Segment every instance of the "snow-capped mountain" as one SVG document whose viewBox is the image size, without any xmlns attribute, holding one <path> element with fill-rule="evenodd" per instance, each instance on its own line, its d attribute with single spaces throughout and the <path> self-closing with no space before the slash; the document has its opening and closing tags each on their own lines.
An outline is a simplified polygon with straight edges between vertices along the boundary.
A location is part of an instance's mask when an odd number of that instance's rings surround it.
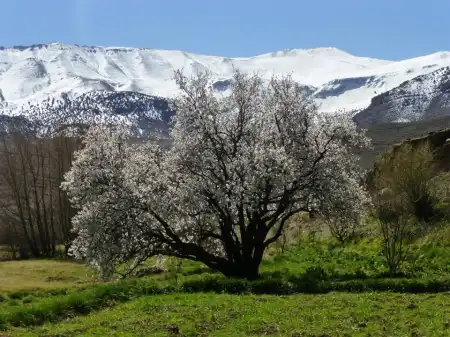
<svg viewBox="0 0 450 337">
<path fill-rule="evenodd" d="M 247 72 L 257 71 L 268 78 L 274 74 L 284 74 L 291 73 L 297 82 L 311 87 L 311 91 L 315 91 L 323 85 L 338 78 L 352 77 L 365 72 L 371 73 L 381 66 L 387 65 L 392 62 L 353 56 L 336 48 L 319 48 L 307 50 L 289 50 L 247 58 L 230 58 L 200 55 L 176 51 L 130 48 L 98 47 L 85 47 L 55 43 L 53 44 L 7 48 L 0 49 L 0 88 L 6 101 L 19 105 L 29 101 L 37 101 L 66 92 L 72 97 L 91 90 L 133 91 L 163 97 L 171 97 L 177 93 L 177 87 L 172 78 L 174 69 L 182 69 L 188 75 L 207 69 L 211 71 L 219 87 L 228 81 L 235 67 Z"/>
<path fill-rule="evenodd" d="M 321 110 L 330 113 L 343 109 L 358 112 L 373 106 L 373 98 L 395 89 L 395 97 L 402 96 L 401 87 L 406 88 L 404 92 L 414 92 L 414 81 L 422 76 L 433 78 L 428 87 L 430 101 L 445 84 L 445 67 L 450 66 L 450 53 L 444 52 L 397 62 L 355 56 L 335 48 L 293 49 L 244 58 L 231 58 L 201 55 L 177 51 L 116 47 L 91 47 L 52 43 L 25 47 L 0 48 L 0 112 L 7 115 L 27 114 L 31 105 L 35 112 L 38 105 L 55 105 L 54 113 L 61 109 L 60 102 L 66 102 L 64 106 L 73 105 L 86 108 L 96 106 L 97 111 L 107 108 L 117 112 L 124 101 L 129 103 L 129 111 L 145 110 L 138 113 L 150 118 L 148 114 L 156 109 L 137 102 L 138 98 L 150 97 L 159 101 L 176 95 L 178 91 L 172 77 L 174 69 L 182 69 L 187 75 L 206 70 L 211 71 L 215 81 L 213 85 L 218 92 L 227 91 L 234 67 L 247 72 L 257 71 L 268 78 L 274 75 L 289 74 L 321 105 Z M 400 121 L 418 118 L 417 113 L 399 111 L 391 107 L 387 114 L 394 117 L 386 120 Z M 376 122 L 387 118 L 371 118 Z M 157 113 L 157 120 L 165 113 Z M 397 97 L 397 102 L 406 100 Z"/>
<path fill-rule="evenodd" d="M 355 120 L 361 125 L 366 125 L 380 123 L 396 122 L 415 121 L 427 119 L 431 119 L 450 115 L 450 67 L 445 67 L 424 75 L 418 76 L 410 80 L 405 82 L 393 89 L 372 98 L 371 104 L 367 108 L 360 112 L 355 116 Z"/>
</svg>

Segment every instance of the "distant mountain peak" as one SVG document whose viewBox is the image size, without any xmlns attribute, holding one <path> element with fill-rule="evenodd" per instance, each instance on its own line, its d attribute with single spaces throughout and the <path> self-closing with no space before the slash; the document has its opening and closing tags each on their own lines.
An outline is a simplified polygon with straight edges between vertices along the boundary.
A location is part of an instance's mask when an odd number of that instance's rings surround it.
<svg viewBox="0 0 450 337">
<path fill-rule="evenodd" d="M 95 46 L 74 44 L 59 42 L 51 42 L 45 43 L 28 45 L 0 46 L 0 50 L 21 51 L 28 51 L 44 49 L 66 50 L 73 49 L 107 51 L 125 52 L 136 51 L 153 51 L 166 52 L 181 53 L 187 57 L 192 57 L 190 55 L 211 56 L 213 55 L 202 55 L 194 53 L 177 50 L 163 49 L 157 49 L 142 47 L 110 46 L 105 46 L 101 45 Z M 329 46 L 329 47 L 297 48 L 290 48 L 264 54 L 258 54 L 247 57 L 236 57 L 240 59 L 260 57 L 271 55 L 272 56 L 294 56 L 303 54 L 320 55 L 336 55 L 357 57 L 339 48 Z"/>
<path fill-rule="evenodd" d="M 345 51 L 334 47 L 318 47 L 314 48 L 310 48 L 306 49 L 297 48 L 285 49 L 269 53 L 256 55 L 249 58 L 254 58 L 275 57 L 273 58 L 280 57 L 299 57 L 299 58 L 307 56 L 308 57 L 332 57 L 330 58 L 337 57 L 356 57 Z"/>
<path fill-rule="evenodd" d="M 72 100 L 92 91 L 133 92 L 152 96 L 170 98 L 178 93 L 178 89 L 173 79 L 173 70 L 182 69 L 189 76 L 205 70 L 210 70 L 213 76 L 214 88 L 218 93 L 228 90 L 234 67 L 245 72 L 259 72 L 266 80 L 275 75 L 290 74 L 301 86 L 303 91 L 316 100 L 323 111 L 332 113 L 339 110 L 361 111 L 370 106 L 372 98 L 395 89 L 403 83 L 432 73 L 435 77 L 443 76 L 437 70 L 450 66 L 450 53 L 445 51 L 421 57 L 396 62 L 392 61 L 356 56 L 335 47 L 321 47 L 306 49 L 289 49 L 248 57 L 240 57 L 234 58 L 204 55 L 176 50 L 161 50 L 144 48 L 96 46 L 83 46 L 58 42 L 50 43 L 0 48 L 0 86 L 4 103 L 0 106 L 8 106 L 8 112 L 19 108 L 30 102 L 35 105 L 50 97 L 57 98 L 64 94 Z M 436 82 L 430 81 L 430 85 Z"/>
</svg>

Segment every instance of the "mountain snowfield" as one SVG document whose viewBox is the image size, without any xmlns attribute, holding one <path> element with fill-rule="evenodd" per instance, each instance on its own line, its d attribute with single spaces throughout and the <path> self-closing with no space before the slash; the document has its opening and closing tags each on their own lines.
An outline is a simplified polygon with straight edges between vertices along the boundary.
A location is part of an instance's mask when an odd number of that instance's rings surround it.
<svg viewBox="0 0 450 337">
<path fill-rule="evenodd" d="M 220 91 L 226 90 L 234 67 L 246 72 L 257 71 L 266 78 L 276 75 L 291 74 L 296 81 L 303 85 L 320 105 L 322 111 L 329 112 L 340 110 L 351 110 L 357 112 L 369 107 L 374 97 L 387 92 L 419 76 L 426 76 L 450 65 L 450 52 L 442 52 L 401 61 L 392 61 L 358 57 L 335 48 L 296 49 L 280 51 L 247 58 L 231 58 L 193 54 L 180 51 L 176 51 L 118 47 L 91 47 L 54 43 L 24 47 L 0 48 L 0 103 L 3 113 L 16 111 L 15 109 L 30 103 L 35 104 L 52 97 L 57 98 L 65 93 L 72 100 L 90 91 L 133 92 L 169 98 L 177 94 L 177 87 L 173 80 L 173 70 L 182 69 L 188 76 L 199 71 L 210 70 L 215 81 L 215 88 Z M 399 121 L 406 120 L 401 115 L 393 119 Z"/>
</svg>

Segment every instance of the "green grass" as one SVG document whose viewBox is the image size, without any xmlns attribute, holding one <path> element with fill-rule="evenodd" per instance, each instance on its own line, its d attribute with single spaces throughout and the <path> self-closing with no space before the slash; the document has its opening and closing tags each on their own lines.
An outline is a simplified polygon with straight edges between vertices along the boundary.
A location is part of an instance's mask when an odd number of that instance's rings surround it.
<svg viewBox="0 0 450 337">
<path fill-rule="evenodd" d="M 370 291 L 383 291 L 413 293 L 442 293 L 444 289 L 449 290 L 450 279 L 438 280 L 391 279 L 369 279 L 345 281 L 344 282 L 315 280 L 306 281 L 302 278 L 288 281 L 281 278 L 267 278 L 250 282 L 245 280 L 229 279 L 218 276 L 190 276 L 182 278 L 176 283 L 172 281 L 158 281 L 150 279 L 132 280 L 127 280 L 115 283 L 109 283 L 93 285 L 83 288 L 74 288 L 63 291 L 49 291 L 23 297 L 24 293 L 11 293 L 0 305 L 0 328 L 4 330 L 13 327 L 27 327 L 40 325 L 46 322 L 54 322 L 80 315 L 85 315 L 97 310 L 111 308 L 120 303 L 130 301 L 145 296 L 152 295 L 184 293 L 202 293 L 214 292 L 219 294 L 226 293 L 237 295 L 262 294 L 290 295 L 300 293 L 318 294 L 327 293 L 334 290 L 339 291 L 360 293 Z"/>
<path fill-rule="evenodd" d="M 169 262 L 169 272 L 142 278 L 109 283 L 96 283 L 93 274 L 81 264 L 65 261 L 37 260 L 3 263 L 3 269 L 11 274 L 2 276 L 7 280 L 17 280 L 14 285 L 3 284 L 3 294 L 0 300 L 0 326 L 8 336 L 18 335 L 71 336 L 101 336 L 111 329 L 119 336 L 164 336 L 168 334 L 167 325 L 176 325 L 184 336 L 225 336 L 264 335 L 293 336 L 346 336 L 372 336 L 384 335 L 370 333 L 384 326 L 393 325 L 385 336 L 409 335 L 429 337 L 430 325 L 437 327 L 440 319 L 444 319 L 435 336 L 450 336 L 443 330 L 449 318 L 450 288 L 450 251 L 448 245 L 436 245 L 431 237 L 412 247 L 410 258 L 403 267 L 401 275 L 389 278 L 380 253 L 379 242 L 372 240 L 341 246 L 330 241 L 303 242 L 280 255 L 273 251 L 262 264 L 262 279 L 253 282 L 227 279 L 197 263 L 185 261 L 179 271 L 177 261 Z M 367 303 L 373 303 L 380 306 L 367 318 Z M 395 319 L 404 320 L 404 328 L 395 329 Z M 155 306 L 154 321 L 150 312 L 145 311 L 144 306 Z M 430 323 L 424 319 L 429 316 L 432 306 L 434 311 Z M 349 318 L 358 321 L 352 324 L 362 329 L 351 327 Z M 227 317 L 229 310 L 236 312 L 236 316 Z M 384 304 L 392 311 L 385 311 Z M 334 300 L 341 308 L 335 307 Z M 189 305 L 196 310 L 188 310 Z M 396 305 L 397 300 L 404 304 Z"/>
<path fill-rule="evenodd" d="M 46 325 L 32 329 L 16 328 L 9 331 L 11 336 L 166 336 L 241 336 L 355 336 L 450 336 L 450 294 L 421 295 L 382 293 L 349 294 L 343 293 L 333 293 L 321 295 L 261 296 L 200 293 L 202 294 L 181 294 L 146 296 L 113 308 L 53 325 Z"/>
<path fill-rule="evenodd" d="M 293 275 L 300 275 L 312 269 L 322 269 L 327 277 L 340 280 L 347 279 L 375 277 L 381 277 L 386 275 L 388 271 L 385 265 L 381 252 L 380 242 L 375 240 L 365 240 L 356 244 L 340 245 L 330 242 L 303 243 L 290 249 L 281 255 L 276 255 L 264 261 L 261 269 L 263 273 L 283 273 Z M 409 254 L 401 269 L 402 274 L 410 278 L 421 278 L 450 276 L 450 246 L 438 246 L 432 242 L 425 245 L 411 245 Z"/>
</svg>

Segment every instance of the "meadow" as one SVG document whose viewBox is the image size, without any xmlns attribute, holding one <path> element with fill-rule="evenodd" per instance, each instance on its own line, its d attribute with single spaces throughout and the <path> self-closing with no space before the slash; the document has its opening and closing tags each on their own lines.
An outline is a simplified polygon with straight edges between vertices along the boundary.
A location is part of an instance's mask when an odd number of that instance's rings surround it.
<svg viewBox="0 0 450 337">
<path fill-rule="evenodd" d="M 364 239 L 357 242 L 343 245 L 328 239 L 302 239 L 282 251 L 275 248 L 269 251 L 263 263 L 261 279 L 253 281 L 226 278 L 197 263 L 170 259 L 166 263 L 167 271 L 151 274 L 152 260 L 141 271 L 145 276 L 110 282 L 100 282 L 92 270 L 80 263 L 68 260 L 33 260 L 1 262 L 0 301 L 0 336 L 311 336 L 450 336 L 450 250 L 443 231 L 421 239 L 410 247 L 409 256 L 398 275 L 389 275 L 380 252 L 380 242 L 375 239 Z"/>
</svg>

